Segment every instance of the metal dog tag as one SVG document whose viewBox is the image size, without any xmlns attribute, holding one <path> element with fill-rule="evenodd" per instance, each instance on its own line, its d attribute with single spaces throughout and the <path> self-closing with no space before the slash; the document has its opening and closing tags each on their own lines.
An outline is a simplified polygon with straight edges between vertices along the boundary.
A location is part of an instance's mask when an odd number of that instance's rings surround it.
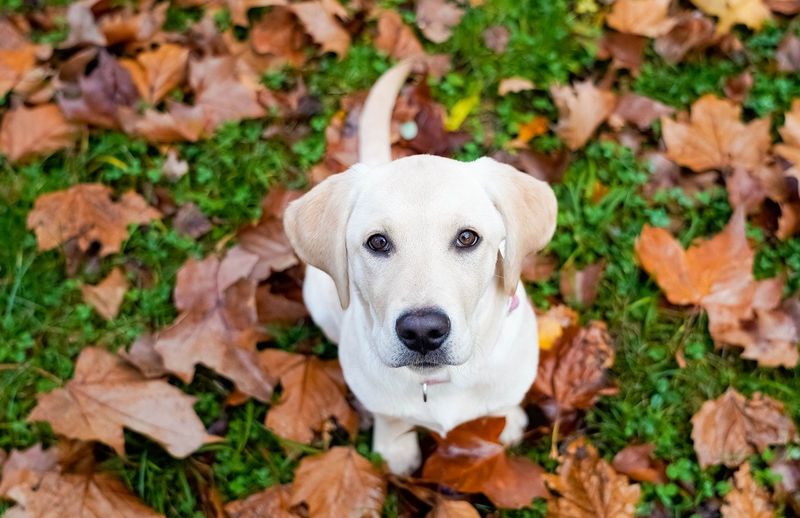
<svg viewBox="0 0 800 518">
<path fill-rule="evenodd" d="M 428 386 L 427 382 L 423 382 L 422 384 L 423 402 L 427 403 L 427 392 Z"/>
</svg>

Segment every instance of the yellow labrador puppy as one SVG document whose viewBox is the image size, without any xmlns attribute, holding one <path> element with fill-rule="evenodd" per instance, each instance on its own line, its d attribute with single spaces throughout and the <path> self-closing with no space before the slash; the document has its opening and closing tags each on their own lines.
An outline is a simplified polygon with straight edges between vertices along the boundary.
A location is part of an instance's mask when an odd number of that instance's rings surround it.
<svg viewBox="0 0 800 518">
<path fill-rule="evenodd" d="M 464 162 L 424 154 L 391 161 L 389 131 L 392 104 L 411 67 L 407 61 L 390 70 L 375 84 L 367 100 L 360 125 L 360 164 L 327 179 L 289 206 L 285 215 L 286 232 L 297 253 L 308 265 L 303 295 L 313 319 L 338 346 L 340 360 L 348 386 L 375 418 L 373 448 L 383 456 L 393 473 L 406 474 L 418 468 L 421 457 L 414 427 L 421 426 L 443 435 L 461 423 L 486 415 L 505 415 L 507 425 L 500 439 L 509 444 L 519 440 L 528 421 L 520 405 L 537 372 L 538 351 L 536 318 L 519 278 L 524 257 L 543 248 L 550 241 L 556 225 L 557 202 L 549 185 L 490 158 Z"/>
</svg>

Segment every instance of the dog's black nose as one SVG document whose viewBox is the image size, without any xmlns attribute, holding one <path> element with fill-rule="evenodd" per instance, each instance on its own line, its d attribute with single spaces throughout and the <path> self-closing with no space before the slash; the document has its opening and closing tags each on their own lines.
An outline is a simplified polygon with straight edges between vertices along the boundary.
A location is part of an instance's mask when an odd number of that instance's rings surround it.
<svg viewBox="0 0 800 518">
<path fill-rule="evenodd" d="M 443 344 L 450 332 L 450 319 L 445 313 L 437 309 L 421 309 L 405 313 L 396 320 L 396 332 L 399 338 L 407 348 L 417 353 L 424 354 L 437 349 Z"/>
</svg>

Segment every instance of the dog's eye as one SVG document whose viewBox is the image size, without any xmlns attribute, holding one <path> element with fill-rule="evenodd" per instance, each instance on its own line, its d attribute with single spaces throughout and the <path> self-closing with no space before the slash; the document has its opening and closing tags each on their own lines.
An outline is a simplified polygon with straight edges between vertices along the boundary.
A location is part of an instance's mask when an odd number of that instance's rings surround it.
<svg viewBox="0 0 800 518">
<path fill-rule="evenodd" d="M 463 230 L 458 235 L 455 243 L 457 247 L 462 248 L 468 248 L 473 247 L 480 241 L 480 236 L 475 232 L 471 230 Z"/>
<path fill-rule="evenodd" d="M 376 252 L 385 253 L 390 250 L 390 243 L 387 237 L 381 234 L 374 234 L 368 238 L 366 243 L 370 250 Z"/>
</svg>

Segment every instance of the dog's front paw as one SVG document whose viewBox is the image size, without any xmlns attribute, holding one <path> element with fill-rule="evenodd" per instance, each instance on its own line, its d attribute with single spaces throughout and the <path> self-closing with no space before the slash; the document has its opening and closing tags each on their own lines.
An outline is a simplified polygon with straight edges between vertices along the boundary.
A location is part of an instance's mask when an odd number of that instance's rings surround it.
<svg viewBox="0 0 800 518">
<path fill-rule="evenodd" d="M 401 440 L 392 445 L 385 451 L 378 451 L 386 462 L 391 473 L 400 476 L 406 476 L 412 474 L 421 464 L 421 452 L 416 440 L 415 434 L 408 434 L 413 437 L 412 441 Z"/>
<path fill-rule="evenodd" d="M 499 438 L 502 443 L 507 446 L 518 444 L 522 439 L 523 435 L 528 423 L 528 417 L 521 407 L 516 406 L 510 408 L 499 414 L 506 418 L 505 427 Z"/>
</svg>

